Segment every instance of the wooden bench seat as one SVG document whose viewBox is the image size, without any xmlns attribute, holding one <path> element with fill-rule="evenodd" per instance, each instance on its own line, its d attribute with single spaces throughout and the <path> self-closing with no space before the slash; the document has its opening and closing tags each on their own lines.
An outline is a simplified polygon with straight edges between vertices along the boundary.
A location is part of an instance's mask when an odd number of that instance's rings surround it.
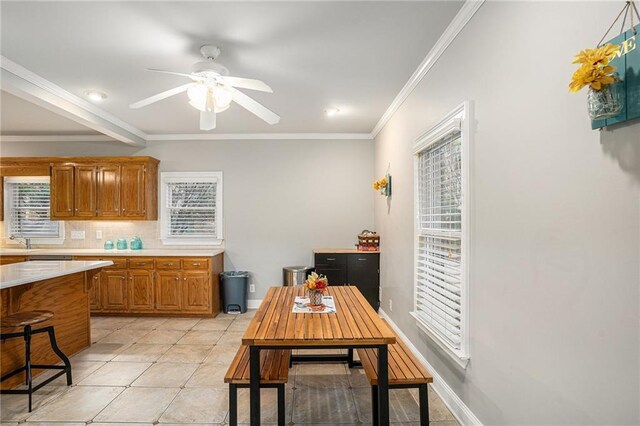
<svg viewBox="0 0 640 426">
<path fill-rule="evenodd" d="M 285 426 L 285 385 L 288 381 L 288 377 L 291 357 L 291 350 L 261 350 L 260 355 L 260 387 L 267 388 L 276 388 L 278 393 L 278 425 Z M 243 344 L 238 350 L 224 378 L 224 382 L 229 384 L 229 424 L 232 426 L 237 426 L 237 388 L 248 388 L 250 383 L 250 355 L 249 346 Z"/>
<path fill-rule="evenodd" d="M 396 335 L 396 343 L 388 346 L 388 360 L 389 388 L 419 388 L 420 425 L 429 425 L 428 404 L 428 383 L 432 383 L 433 379 L 431 375 L 409 349 L 399 336 Z M 377 370 L 378 360 L 378 356 L 377 349 L 365 348 L 367 349 L 357 349 L 359 357 L 368 379 L 372 387 L 372 414 L 373 424 L 377 426 L 378 398 L 377 394 L 378 378 Z"/>
</svg>

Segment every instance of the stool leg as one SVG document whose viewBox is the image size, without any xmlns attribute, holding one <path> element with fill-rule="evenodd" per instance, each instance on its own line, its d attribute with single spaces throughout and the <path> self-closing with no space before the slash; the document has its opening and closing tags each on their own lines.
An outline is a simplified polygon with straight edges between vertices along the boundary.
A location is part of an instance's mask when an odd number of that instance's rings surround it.
<svg viewBox="0 0 640 426">
<path fill-rule="evenodd" d="M 49 336 L 51 346 L 53 350 L 63 362 L 66 368 L 65 371 L 66 371 L 67 385 L 68 386 L 72 385 L 72 374 L 70 361 L 66 355 L 61 351 L 57 344 L 55 336 L 55 332 L 53 326 L 46 328 Z"/>
<path fill-rule="evenodd" d="M 237 426 L 237 386 L 233 384 L 229 384 L 229 426 Z"/>
<path fill-rule="evenodd" d="M 31 325 L 24 326 L 25 355 L 25 376 L 26 385 L 28 389 L 28 412 L 32 412 L 32 396 L 33 392 L 32 387 L 33 383 L 32 382 L 31 359 Z"/>
<path fill-rule="evenodd" d="M 420 426 L 429 426 L 429 419 L 428 396 L 428 384 L 424 384 L 419 386 L 419 394 Z"/>
<path fill-rule="evenodd" d="M 378 426 L 379 424 L 378 400 L 378 388 L 375 384 L 371 386 L 372 406 L 372 425 L 374 426 Z"/>
<path fill-rule="evenodd" d="M 278 426 L 285 426 L 285 384 L 280 384 L 277 388 L 278 419 Z"/>
</svg>

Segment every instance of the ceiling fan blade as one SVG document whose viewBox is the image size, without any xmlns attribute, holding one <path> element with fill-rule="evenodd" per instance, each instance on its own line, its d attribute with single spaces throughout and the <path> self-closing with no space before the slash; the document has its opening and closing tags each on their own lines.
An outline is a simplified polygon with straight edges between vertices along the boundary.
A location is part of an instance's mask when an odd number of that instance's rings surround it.
<svg viewBox="0 0 640 426">
<path fill-rule="evenodd" d="M 193 83 L 188 83 L 177 87 L 160 93 L 139 101 L 134 103 L 130 105 L 130 108 L 137 109 L 148 105 L 153 103 L 175 95 L 186 91 Z"/>
<path fill-rule="evenodd" d="M 155 72 L 168 74 L 182 76 L 190 78 L 194 80 L 198 80 L 202 81 L 207 79 L 206 78 L 191 74 L 162 70 L 157 69 L 153 69 L 147 68 L 146 71 L 150 71 Z"/>
<path fill-rule="evenodd" d="M 259 80 L 236 77 L 227 76 L 223 76 L 218 78 L 225 84 L 229 86 L 242 88 L 264 92 L 273 93 L 273 91 L 270 86 L 263 82 Z"/>
<path fill-rule="evenodd" d="M 232 96 L 234 101 L 243 107 L 268 123 L 272 125 L 277 124 L 280 120 L 280 116 L 274 113 L 256 101 L 243 93 L 233 88 L 229 88 L 232 92 Z"/>
<path fill-rule="evenodd" d="M 200 111 L 200 130 L 206 131 L 207 130 L 212 130 L 216 128 L 216 115 L 215 111 L 211 110 L 212 111 Z"/>
</svg>

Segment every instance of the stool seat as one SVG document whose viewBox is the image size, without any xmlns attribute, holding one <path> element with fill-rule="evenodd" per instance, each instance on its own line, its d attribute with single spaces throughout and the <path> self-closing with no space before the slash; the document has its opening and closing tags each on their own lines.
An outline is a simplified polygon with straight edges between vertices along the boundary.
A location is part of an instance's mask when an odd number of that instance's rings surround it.
<svg viewBox="0 0 640 426">
<path fill-rule="evenodd" d="M 53 318 L 54 314 L 50 311 L 40 310 L 42 311 L 28 311 L 15 313 L 5 317 L 0 320 L 0 326 L 3 328 L 14 328 L 23 327 L 40 323 Z"/>
</svg>

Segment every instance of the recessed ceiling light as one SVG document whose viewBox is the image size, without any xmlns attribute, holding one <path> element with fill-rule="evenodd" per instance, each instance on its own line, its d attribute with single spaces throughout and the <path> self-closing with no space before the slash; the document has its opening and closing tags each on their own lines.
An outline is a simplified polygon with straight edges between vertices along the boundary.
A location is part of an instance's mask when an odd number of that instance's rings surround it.
<svg viewBox="0 0 640 426">
<path fill-rule="evenodd" d="M 85 94 L 89 100 L 96 102 L 99 102 L 107 98 L 107 96 L 105 93 L 93 90 L 90 90 L 85 92 Z"/>
<path fill-rule="evenodd" d="M 336 115 L 339 114 L 340 110 L 337 108 L 328 108 L 330 109 L 326 109 L 325 112 L 328 117 L 331 117 Z"/>
</svg>

